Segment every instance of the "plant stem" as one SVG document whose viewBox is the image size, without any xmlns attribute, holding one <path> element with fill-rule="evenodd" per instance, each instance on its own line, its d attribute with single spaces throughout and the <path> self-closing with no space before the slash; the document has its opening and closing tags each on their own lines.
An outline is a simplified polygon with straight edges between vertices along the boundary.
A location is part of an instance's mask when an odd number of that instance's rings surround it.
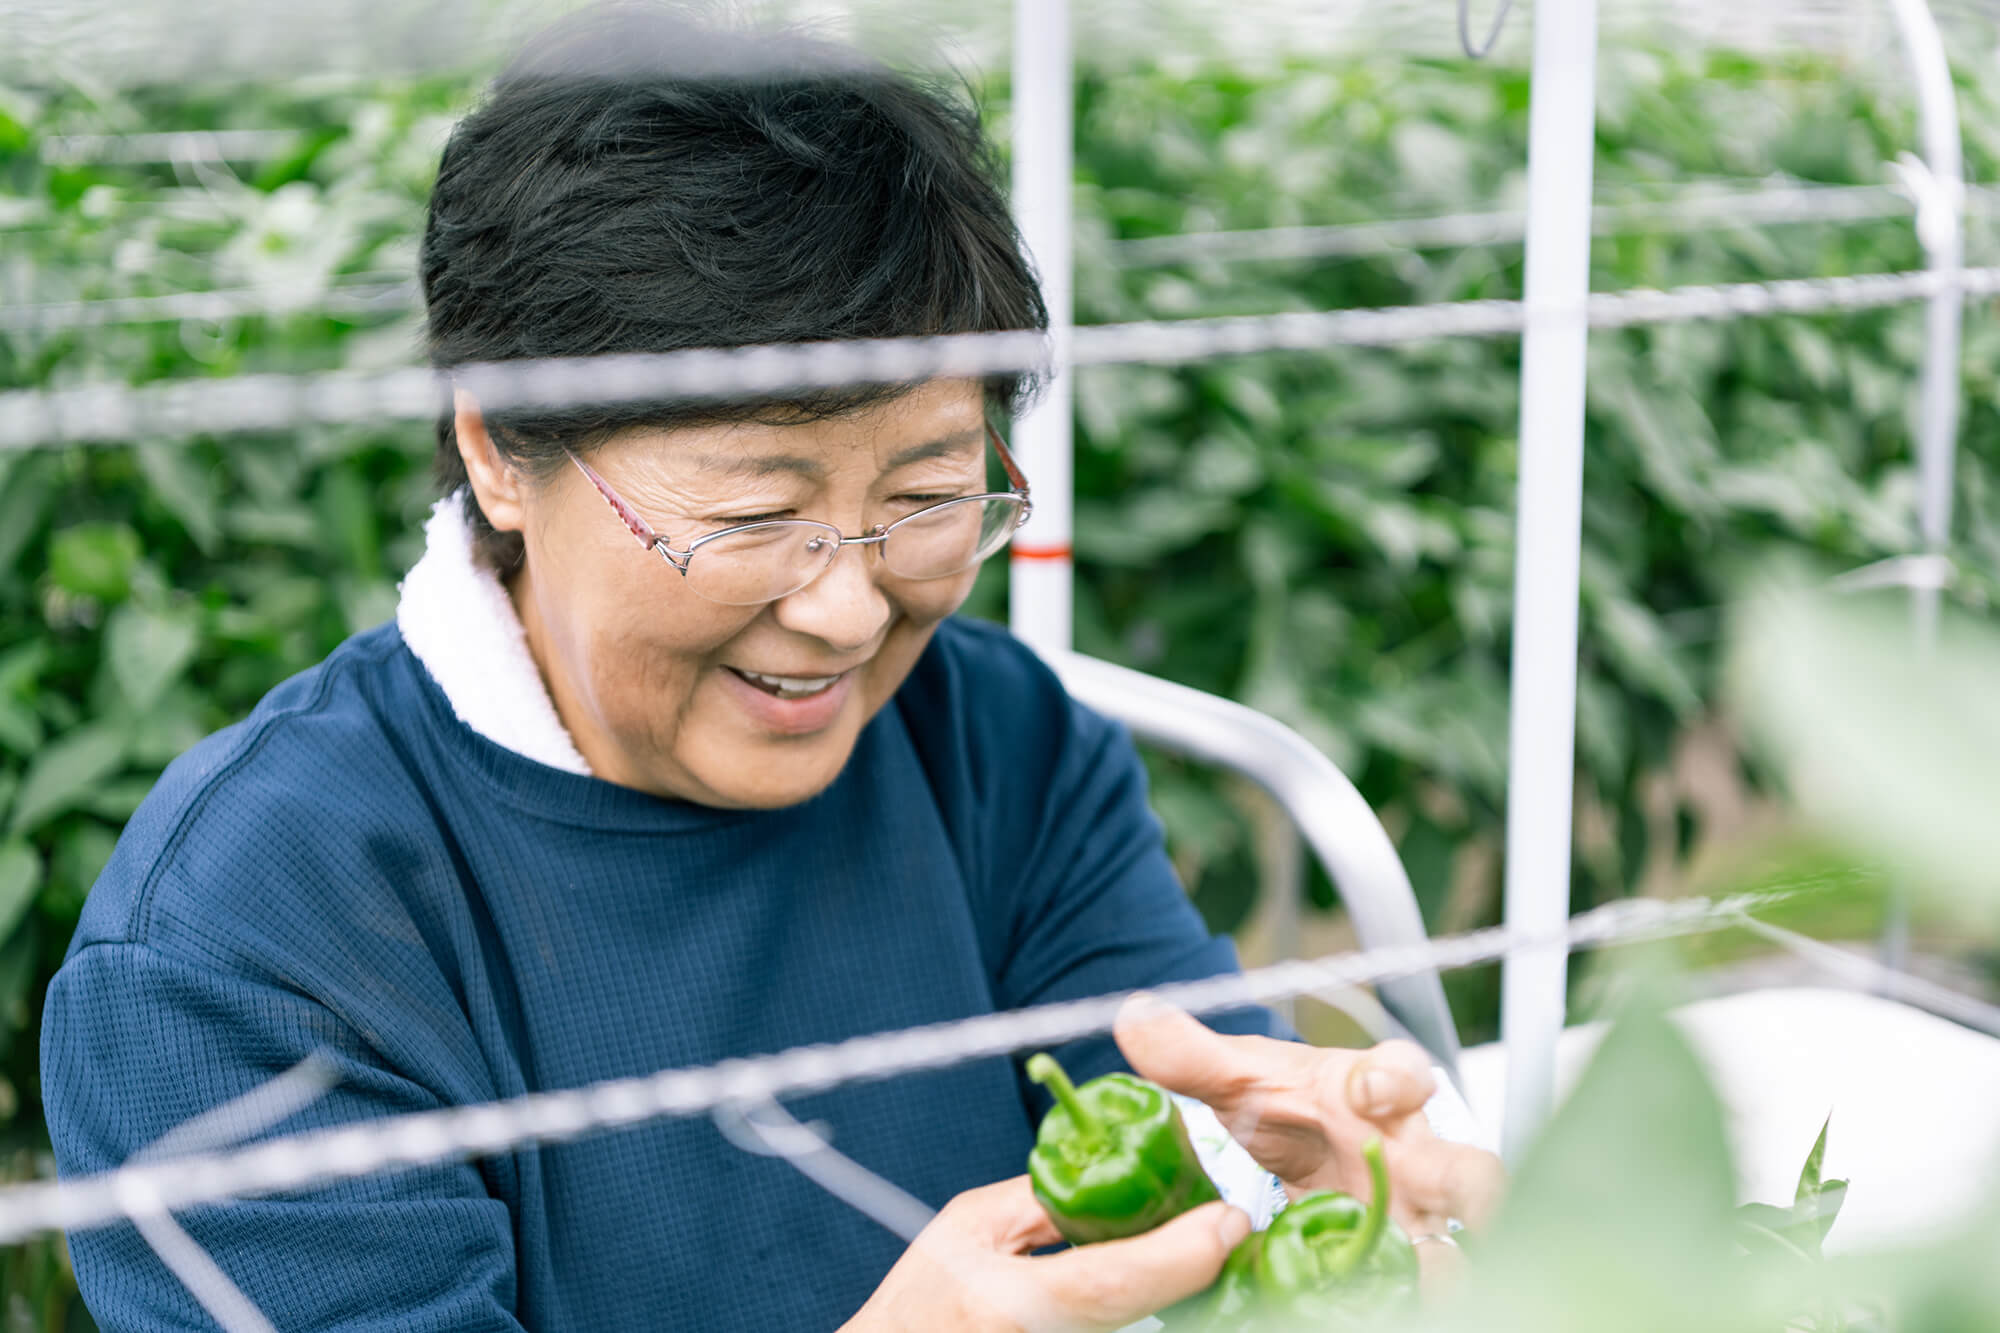
<svg viewBox="0 0 2000 1333">
<path fill-rule="evenodd" d="M 1370 1139 L 1362 1151 L 1371 1176 L 1372 1194 L 1360 1228 L 1328 1261 L 1329 1276 L 1344 1277 L 1355 1272 L 1373 1251 L 1386 1231 L 1389 1215 L 1389 1181 L 1380 1136 Z"/>
<path fill-rule="evenodd" d="M 1102 1126 L 1097 1117 L 1083 1103 L 1067 1074 L 1053 1057 L 1044 1052 L 1031 1056 L 1026 1065 L 1026 1072 L 1030 1079 L 1048 1088 L 1058 1102 L 1068 1114 L 1073 1124 L 1080 1133 L 1095 1135 L 1102 1131 Z"/>
</svg>

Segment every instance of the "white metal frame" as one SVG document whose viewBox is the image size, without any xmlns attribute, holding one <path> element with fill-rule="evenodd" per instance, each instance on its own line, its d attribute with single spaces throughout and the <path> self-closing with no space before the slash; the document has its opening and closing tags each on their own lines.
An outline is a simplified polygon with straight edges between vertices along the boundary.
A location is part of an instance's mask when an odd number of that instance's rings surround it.
<svg viewBox="0 0 2000 1333">
<path fill-rule="evenodd" d="M 1069 0 L 1016 0 L 1011 107 L 1013 137 L 1012 180 L 1015 213 L 1025 246 L 1036 265 L 1049 317 L 1053 369 L 1040 403 L 1014 423 L 1012 439 L 1022 466 L 1036 487 L 1037 511 L 1032 538 L 1014 543 L 1010 558 L 1010 624 L 1017 636 L 1040 651 L 1061 651 L 1070 648 L 1072 625 L 1073 396 L 1067 349 L 1073 321 L 1072 276 L 1073 86 Z"/>
<path fill-rule="evenodd" d="M 1565 921 L 1569 912 L 1589 242 L 1591 238 L 1597 0 L 1545 0 L 1535 12 L 1526 243 L 1526 327 L 1523 346 L 1514 649 L 1511 685 L 1505 910 L 1507 926 L 1538 935 Z M 1362 820 L 1337 796 L 1337 814 L 1324 815 L 1324 792 L 1353 789 L 1335 770 L 1300 786 L 1268 776 L 1293 759 L 1312 766 L 1276 736 L 1262 755 L 1229 734 L 1278 726 L 1247 709 L 1233 714 L 1211 697 L 1070 655 L 1070 399 L 1066 358 L 1072 324 L 1069 196 L 1073 153 L 1068 0 L 1017 0 L 1013 89 L 1015 201 L 1021 230 L 1049 293 L 1055 375 L 1048 398 L 1015 429 L 1040 499 L 1046 484 L 1055 520 L 1014 560 L 1012 622 L 1018 634 L 1050 655 L 1073 690 L 1128 722 L 1138 734 L 1256 776 L 1285 806 L 1334 875 L 1365 944 L 1385 943 L 1408 930 L 1415 906 L 1406 875 L 1371 812 Z M 1917 85 L 1924 156 L 1904 177 L 1917 203 L 1917 229 L 1930 271 L 1954 278 L 1963 268 L 1964 183 L 1956 105 L 1941 34 L 1925 0 L 1889 0 Z M 1556 1041 L 1565 1018 L 1566 953 L 1541 948 L 1509 955 L 1503 979 L 1503 1027 L 1509 1066 L 1503 1143 L 1511 1157 L 1540 1129 L 1553 1097 Z M 1919 423 L 1921 553 L 1934 565 L 1948 542 L 1958 400 L 1963 287 L 1948 279 L 1929 300 Z M 1441 1056 L 1456 1053 L 1447 1013 L 1438 1034 L 1427 988 L 1411 987 L 1390 1007 Z M 1938 580 L 1911 584 L 1918 651 L 1926 651 L 1936 628 Z M 1901 959 L 1901 926 L 1894 921 L 1885 946 L 1893 965 Z"/>
</svg>

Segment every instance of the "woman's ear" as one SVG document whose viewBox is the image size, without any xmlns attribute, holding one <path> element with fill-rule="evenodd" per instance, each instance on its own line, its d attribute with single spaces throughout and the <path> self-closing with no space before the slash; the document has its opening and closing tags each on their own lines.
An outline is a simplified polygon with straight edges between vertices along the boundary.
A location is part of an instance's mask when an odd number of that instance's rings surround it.
<svg viewBox="0 0 2000 1333">
<path fill-rule="evenodd" d="M 521 476 L 498 452 L 486 427 L 481 409 L 476 399 L 465 389 L 454 389 L 454 430 L 457 446 L 479 508 L 496 531 L 519 532 L 526 528 Z"/>
</svg>

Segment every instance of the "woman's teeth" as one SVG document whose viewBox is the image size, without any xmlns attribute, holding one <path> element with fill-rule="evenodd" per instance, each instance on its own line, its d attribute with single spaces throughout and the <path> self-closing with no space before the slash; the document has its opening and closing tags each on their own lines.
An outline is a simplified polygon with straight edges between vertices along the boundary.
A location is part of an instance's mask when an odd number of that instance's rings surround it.
<svg viewBox="0 0 2000 1333">
<path fill-rule="evenodd" d="M 759 688 L 780 698 L 793 699 L 808 697 L 825 690 L 840 679 L 839 675 L 814 678 L 798 678 L 767 675 L 738 668 L 732 668 L 741 676 Z"/>
</svg>

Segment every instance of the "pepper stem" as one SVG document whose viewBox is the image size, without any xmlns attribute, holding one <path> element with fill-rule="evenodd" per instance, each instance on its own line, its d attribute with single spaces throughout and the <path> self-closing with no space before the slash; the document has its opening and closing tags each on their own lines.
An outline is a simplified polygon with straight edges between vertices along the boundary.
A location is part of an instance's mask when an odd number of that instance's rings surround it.
<svg viewBox="0 0 2000 1333">
<path fill-rule="evenodd" d="M 1380 1136 L 1370 1139 L 1362 1151 L 1371 1177 L 1372 1195 L 1360 1226 L 1348 1241 L 1329 1258 L 1327 1266 L 1329 1277 L 1344 1277 L 1353 1273 L 1366 1261 L 1386 1232 L 1389 1219 L 1389 1180 Z"/>
<path fill-rule="evenodd" d="M 1056 1060 L 1045 1051 L 1030 1057 L 1026 1064 L 1026 1073 L 1031 1080 L 1046 1087 L 1064 1109 L 1079 1132 L 1086 1134 L 1097 1134 L 1102 1127 L 1096 1115 L 1086 1107 L 1069 1077 Z"/>
</svg>

